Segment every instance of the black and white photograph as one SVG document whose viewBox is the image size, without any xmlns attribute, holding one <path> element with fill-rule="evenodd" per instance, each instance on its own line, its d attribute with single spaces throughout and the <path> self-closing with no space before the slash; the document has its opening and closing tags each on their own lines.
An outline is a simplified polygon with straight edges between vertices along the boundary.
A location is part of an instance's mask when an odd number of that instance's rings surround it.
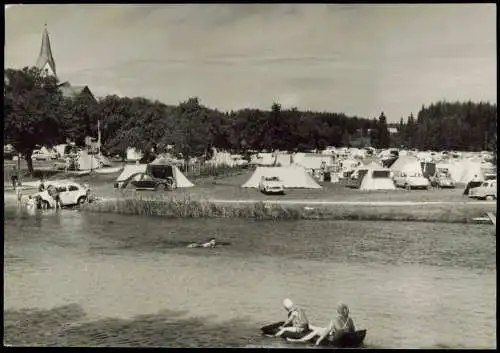
<svg viewBox="0 0 500 353">
<path fill-rule="evenodd" d="M 496 215 L 497 205 L 497 9 L 496 3 L 240 3 L 169 3 L 5 4 L 3 150 L 4 170 L 3 345 L 10 347 L 61 347 L 331 349 L 497 349 Z"/>
</svg>

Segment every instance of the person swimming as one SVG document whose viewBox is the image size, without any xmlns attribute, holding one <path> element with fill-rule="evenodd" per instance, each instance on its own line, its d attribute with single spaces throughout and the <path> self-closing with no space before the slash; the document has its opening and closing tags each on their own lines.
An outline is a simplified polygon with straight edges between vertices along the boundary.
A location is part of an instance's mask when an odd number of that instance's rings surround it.
<svg viewBox="0 0 500 353">
<path fill-rule="evenodd" d="M 286 332 L 301 333 L 305 332 L 309 330 L 309 321 L 306 315 L 304 310 L 295 305 L 290 299 L 287 298 L 283 300 L 283 306 L 288 313 L 288 318 L 286 322 L 281 326 L 279 331 L 274 335 L 277 337 L 281 336 Z M 292 324 L 292 327 L 287 325 Z"/>
<path fill-rule="evenodd" d="M 215 248 L 217 244 L 215 238 L 210 238 L 208 242 L 200 244 L 201 243 L 192 243 L 187 246 L 189 248 Z"/>
<path fill-rule="evenodd" d="M 296 342 L 307 342 L 317 336 L 319 336 L 315 343 L 317 347 L 328 335 L 332 338 L 336 337 L 339 333 L 348 332 L 355 332 L 355 328 L 354 323 L 352 319 L 349 315 L 349 309 L 346 304 L 340 303 L 337 307 L 337 312 L 338 316 L 332 320 L 327 328 L 319 328 L 315 329 L 309 334 L 305 336 L 300 339 L 288 339 L 289 341 Z"/>
</svg>

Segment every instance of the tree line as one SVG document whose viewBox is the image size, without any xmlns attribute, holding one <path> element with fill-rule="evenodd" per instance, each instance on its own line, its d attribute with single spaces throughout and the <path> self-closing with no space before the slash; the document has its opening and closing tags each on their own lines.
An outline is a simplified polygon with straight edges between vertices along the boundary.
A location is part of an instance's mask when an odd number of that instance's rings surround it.
<svg viewBox="0 0 500 353">
<path fill-rule="evenodd" d="M 160 153 L 172 145 L 175 152 L 185 157 L 207 155 L 212 147 L 243 153 L 249 150 L 274 150 L 305 151 L 313 149 L 323 149 L 328 146 L 349 146 L 353 137 L 370 136 L 372 148 L 386 148 L 392 146 L 425 149 L 484 149 L 485 143 L 496 143 L 496 106 L 488 103 L 447 103 L 443 102 L 422 108 L 415 120 L 412 116 L 398 124 L 399 134 L 390 136 L 386 116 L 382 112 L 378 118 L 366 118 L 331 112 L 302 111 L 297 109 L 283 109 L 277 101 L 269 110 L 247 109 L 225 112 L 202 105 L 197 98 L 190 98 L 176 105 L 170 105 L 140 97 L 129 98 L 109 95 L 96 101 L 84 95 L 73 98 L 64 98 L 58 87 L 59 81 L 45 71 L 28 67 L 21 70 L 7 69 L 4 73 L 4 143 L 10 143 L 25 157 L 31 170 L 31 154 L 37 145 L 53 145 L 65 142 L 68 138 L 82 146 L 86 136 L 97 137 L 97 123 L 99 119 L 102 142 L 102 151 L 112 155 L 123 155 L 129 146 L 147 152 L 154 150 Z"/>
</svg>

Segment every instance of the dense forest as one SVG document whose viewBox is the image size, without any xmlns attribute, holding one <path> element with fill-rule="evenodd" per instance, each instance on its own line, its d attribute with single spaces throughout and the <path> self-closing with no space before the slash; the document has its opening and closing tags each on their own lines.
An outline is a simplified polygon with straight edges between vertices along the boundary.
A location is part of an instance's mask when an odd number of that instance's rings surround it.
<svg viewBox="0 0 500 353">
<path fill-rule="evenodd" d="M 390 124 L 398 128 L 398 134 L 389 134 L 387 119 L 383 112 L 377 118 L 365 118 L 347 115 L 343 113 L 304 111 L 296 109 L 283 109 L 277 101 L 269 110 L 247 109 L 225 112 L 202 105 L 197 98 L 190 98 L 176 105 L 169 105 L 143 98 L 131 98 L 112 95 L 94 100 L 84 96 L 73 98 L 63 98 L 55 78 L 35 68 L 25 68 L 21 70 L 6 69 L 4 76 L 4 141 L 11 144 L 28 158 L 36 145 L 51 145 L 65 142 L 68 137 L 82 145 L 86 136 L 97 136 L 97 121 L 99 120 L 104 152 L 111 154 L 123 154 L 127 147 L 135 147 L 144 151 L 155 149 L 161 153 L 169 145 L 184 156 L 201 156 L 212 147 L 239 152 L 250 150 L 288 150 L 301 151 L 324 148 L 328 146 L 349 146 L 355 137 L 370 137 L 372 147 L 380 148 L 395 147 L 441 150 L 496 150 L 496 106 L 489 103 L 455 103 L 441 102 L 422 108 L 415 119 L 412 115 L 398 124 Z"/>
</svg>

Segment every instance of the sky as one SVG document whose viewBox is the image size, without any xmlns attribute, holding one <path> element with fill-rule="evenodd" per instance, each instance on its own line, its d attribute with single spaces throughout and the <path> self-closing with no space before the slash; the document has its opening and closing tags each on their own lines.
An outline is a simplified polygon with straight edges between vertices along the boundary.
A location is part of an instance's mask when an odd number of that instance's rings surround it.
<svg viewBox="0 0 500 353">
<path fill-rule="evenodd" d="M 279 102 L 283 107 L 338 112 L 369 118 L 377 117 L 383 111 L 391 123 L 418 111 L 423 106 L 442 100 L 464 100 L 496 102 L 497 92 L 496 9 L 494 4 L 218 4 L 12 5 L 5 11 L 5 68 L 20 68 L 34 65 L 39 53 L 43 28 L 46 22 L 59 78 L 77 85 L 86 84 L 96 96 L 115 94 L 122 96 L 140 96 L 172 104 L 197 96 L 204 105 L 222 110 L 251 107 L 269 109 L 273 102 Z"/>
</svg>

